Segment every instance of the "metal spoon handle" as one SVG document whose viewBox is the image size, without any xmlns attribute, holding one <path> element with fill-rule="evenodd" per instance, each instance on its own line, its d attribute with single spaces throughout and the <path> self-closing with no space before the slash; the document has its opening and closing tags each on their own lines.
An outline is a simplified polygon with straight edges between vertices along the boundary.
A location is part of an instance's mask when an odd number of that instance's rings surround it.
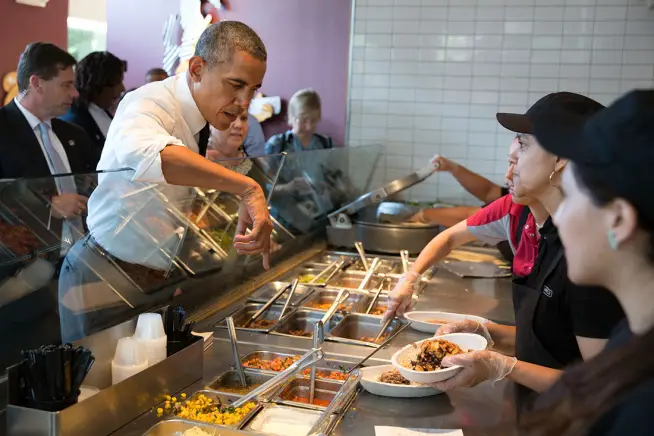
<svg viewBox="0 0 654 436">
<path fill-rule="evenodd" d="M 282 320 L 287 309 L 290 304 L 291 300 L 292 299 L 297 288 L 299 283 L 299 279 L 295 278 L 297 279 L 294 279 L 291 285 L 291 289 L 278 319 L 278 322 Z"/>
<path fill-rule="evenodd" d="M 318 321 L 314 326 L 313 337 L 313 349 L 317 349 L 320 348 L 324 340 L 324 326 L 322 321 Z M 311 365 L 310 380 L 310 386 L 309 405 L 313 404 L 315 396 L 316 367 L 315 363 Z"/>
<path fill-rule="evenodd" d="M 379 258 L 375 258 L 372 262 L 368 271 L 366 275 L 363 280 L 359 286 L 358 290 L 360 291 L 365 290 L 373 275 L 380 263 L 380 259 Z"/>
<path fill-rule="evenodd" d="M 377 290 L 367 310 L 366 309 L 366 314 L 370 314 L 370 313 L 374 307 L 377 302 L 385 284 L 388 280 L 388 277 L 383 277 Z"/>
<path fill-rule="evenodd" d="M 362 242 L 358 241 L 356 242 L 355 243 L 355 247 L 361 259 L 365 271 L 368 272 L 369 268 L 369 267 L 366 256 L 363 246 Z"/>
<path fill-rule="evenodd" d="M 403 250 L 400 252 L 401 260 L 402 260 L 403 272 L 405 274 L 407 274 L 409 270 L 409 254 L 407 250 Z"/>
<path fill-rule="evenodd" d="M 244 371 L 242 365 L 240 361 L 240 355 L 238 350 L 236 333 L 234 324 L 232 316 L 226 318 L 226 322 L 232 348 L 235 366 L 237 373 L 238 377 L 242 387 L 247 387 L 247 382 Z"/>
<path fill-rule="evenodd" d="M 338 271 L 338 264 L 342 262 L 342 258 L 340 258 L 333 261 L 308 283 L 312 285 L 317 283 L 316 282 L 334 268 Z"/>
<path fill-rule="evenodd" d="M 348 298 L 350 294 L 348 290 L 341 289 L 341 290 L 334 301 L 332 305 L 321 320 L 324 325 L 328 325 L 329 321 L 333 316 L 336 312 L 339 306 Z"/>
<path fill-rule="evenodd" d="M 359 368 L 368 360 L 379 351 L 382 349 L 391 341 L 405 329 L 409 326 L 409 322 L 402 325 L 376 348 L 353 367 L 352 367 L 348 373 L 350 373 Z"/>
<path fill-rule="evenodd" d="M 262 314 L 273 304 L 278 300 L 281 296 L 291 285 L 288 285 L 277 292 L 269 301 L 265 303 L 263 307 L 256 312 L 244 325 L 245 327 L 258 318 Z"/>
<path fill-rule="evenodd" d="M 327 408 L 323 412 L 309 432 L 307 436 L 318 436 L 327 435 L 329 432 L 329 427 L 333 420 L 332 416 L 350 397 L 356 388 L 362 376 L 361 372 L 358 370 L 353 370 L 343 384 Z"/>
<path fill-rule="evenodd" d="M 393 318 L 389 318 L 391 319 L 386 320 L 382 326 L 379 333 L 378 334 L 375 338 L 373 342 L 376 343 L 377 343 L 382 336 L 393 320 Z"/>
</svg>

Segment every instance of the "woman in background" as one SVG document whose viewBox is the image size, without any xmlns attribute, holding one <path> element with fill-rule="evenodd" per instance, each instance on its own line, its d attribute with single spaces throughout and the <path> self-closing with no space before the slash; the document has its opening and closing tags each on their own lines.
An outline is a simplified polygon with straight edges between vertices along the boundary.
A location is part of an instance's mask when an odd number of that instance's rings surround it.
<svg viewBox="0 0 654 436">
<path fill-rule="evenodd" d="M 247 159 L 247 155 L 244 150 L 243 144 L 246 138 L 248 129 L 248 113 L 243 113 L 233 122 L 227 130 L 222 131 L 218 130 L 211 126 L 210 129 L 211 133 L 209 139 L 206 155 L 208 159 L 218 163 L 223 166 L 244 175 L 249 173 L 252 167 L 251 159 Z"/>
<path fill-rule="evenodd" d="M 536 129 L 541 145 L 550 152 L 568 158 L 571 163 L 563 175 L 562 186 L 564 198 L 554 217 L 565 250 L 570 280 L 577 284 L 606 286 L 617 297 L 625 311 L 627 320 L 616 328 L 606 349 L 594 359 L 565 372 L 556 385 L 538 399 L 533 414 L 527 415 L 522 423 L 522 434 L 550 436 L 605 435 L 645 436 L 654 434 L 654 415 L 651 410 L 654 399 L 654 287 L 654 154 L 654 90 L 631 92 L 586 122 L 573 114 L 551 114 Z M 576 142 L 577 147 L 561 147 L 565 142 Z"/>
<path fill-rule="evenodd" d="M 92 52 L 82 59 L 77 65 L 75 71 L 75 86 L 79 92 L 79 96 L 62 119 L 76 124 L 83 128 L 93 140 L 99 155 L 103 147 L 113 116 L 112 112 L 125 90 L 123 82 L 126 67 L 124 62 L 109 52 Z"/>
<path fill-rule="evenodd" d="M 267 142 L 265 150 L 266 154 L 278 154 L 282 152 L 294 152 L 312 150 L 330 149 L 333 148 L 333 143 L 331 138 L 316 133 L 317 127 L 321 119 L 321 101 L 317 92 L 312 89 L 303 89 L 296 92 L 291 98 L 288 105 L 288 122 L 291 128 L 290 130 L 272 137 Z"/>
</svg>

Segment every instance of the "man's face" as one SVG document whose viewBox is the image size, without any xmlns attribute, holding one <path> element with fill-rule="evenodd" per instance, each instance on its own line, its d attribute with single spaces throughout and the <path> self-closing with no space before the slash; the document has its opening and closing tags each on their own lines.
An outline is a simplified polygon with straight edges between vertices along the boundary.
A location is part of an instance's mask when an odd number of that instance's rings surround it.
<svg viewBox="0 0 654 436">
<path fill-rule="evenodd" d="M 256 59 L 247 53 L 236 51 L 230 61 L 209 67 L 204 60 L 196 56 L 192 57 L 189 62 L 189 74 L 192 82 L 191 87 L 193 96 L 200 111 L 206 120 L 213 126 L 219 130 L 226 130 L 243 112 L 247 112 L 251 100 L 256 92 L 261 86 L 266 70 L 266 62 Z"/>
<path fill-rule="evenodd" d="M 72 105 L 74 99 L 78 97 L 78 92 L 74 85 L 74 75 L 72 66 L 60 71 L 59 74 L 50 80 L 44 80 L 35 76 L 30 79 L 30 83 L 40 100 L 39 104 L 45 113 L 52 118 L 64 115 Z"/>
</svg>

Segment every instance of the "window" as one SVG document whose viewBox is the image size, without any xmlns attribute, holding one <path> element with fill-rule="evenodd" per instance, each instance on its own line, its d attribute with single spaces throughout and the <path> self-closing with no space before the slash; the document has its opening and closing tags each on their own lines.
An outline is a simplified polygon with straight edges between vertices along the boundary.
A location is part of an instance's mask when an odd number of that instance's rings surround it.
<svg viewBox="0 0 654 436">
<path fill-rule="evenodd" d="M 68 51 L 78 61 L 90 53 L 96 51 L 105 51 L 107 47 L 107 26 L 106 22 L 102 22 L 74 17 L 68 17 L 67 23 L 68 25 Z"/>
</svg>

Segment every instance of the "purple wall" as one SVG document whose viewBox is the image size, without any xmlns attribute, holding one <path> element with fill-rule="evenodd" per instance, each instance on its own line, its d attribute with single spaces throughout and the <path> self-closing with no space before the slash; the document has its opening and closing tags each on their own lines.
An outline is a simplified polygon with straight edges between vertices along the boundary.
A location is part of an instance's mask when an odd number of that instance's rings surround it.
<svg viewBox="0 0 654 436">
<path fill-rule="evenodd" d="M 332 136 L 336 144 L 343 144 L 345 136 L 345 126 L 351 11 L 351 0 L 230 0 L 231 9 L 226 13 L 226 18 L 245 22 L 256 30 L 265 42 L 269 54 L 268 67 L 262 90 L 267 95 L 278 95 L 287 101 L 297 89 L 312 86 L 320 93 L 323 105 L 323 119 L 318 132 Z M 126 88 L 142 85 L 145 72 L 152 67 L 161 66 L 163 50 L 162 41 L 163 26 L 169 14 L 177 13 L 179 0 L 110 0 L 108 4 L 107 18 L 108 24 L 108 50 L 128 61 L 129 70 L 126 75 Z M 262 123 L 267 136 L 287 130 L 286 120 L 284 115 Z"/>
<path fill-rule="evenodd" d="M 169 15 L 178 13 L 179 7 L 179 0 L 109 0 L 107 4 L 107 50 L 128 61 L 128 70 L 125 76 L 125 87 L 129 89 L 144 84 L 145 74 L 150 68 L 161 66 L 163 54 L 163 33 L 164 25 Z"/>
<path fill-rule="evenodd" d="M 227 18 L 245 22 L 258 32 L 266 45 L 269 57 L 268 67 L 262 90 L 267 95 L 278 95 L 287 101 L 297 89 L 308 87 L 314 87 L 321 96 L 323 107 L 322 120 L 318 132 L 332 136 L 336 144 L 343 145 L 345 137 L 345 121 L 347 101 L 347 90 L 351 12 L 351 0 L 231 0 L 231 10 L 227 12 Z M 287 130 L 285 112 L 282 117 L 262 123 L 267 136 Z"/>
</svg>

